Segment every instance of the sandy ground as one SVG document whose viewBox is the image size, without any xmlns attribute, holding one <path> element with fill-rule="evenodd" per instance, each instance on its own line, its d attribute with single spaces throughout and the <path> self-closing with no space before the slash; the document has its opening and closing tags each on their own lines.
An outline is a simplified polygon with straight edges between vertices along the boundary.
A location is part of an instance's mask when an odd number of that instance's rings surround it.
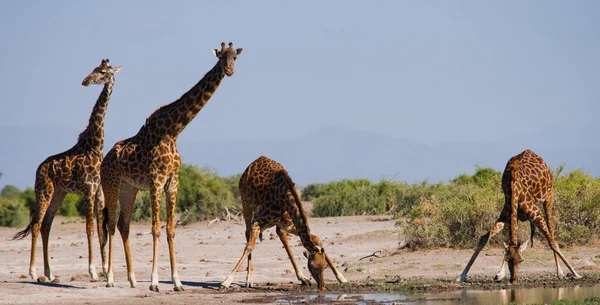
<svg viewBox="0 0 600 305">
<path fill-rule="evenodd" d="M 243 223 L 233 221 L 212 223 L 204 222 L 176 228 L 176 245 L 179 273 L 186 292 L 175 293 L 171 282 L 167 245 L 163 228 L 160 247 L 159 273 L 161 280 L 159 294 L 149 291 L 152 241 L 149 223 L 135 223 L 131 230 L 132 255 L 138 284 L 138 288 L 130 288 L 127 278 L 121 239 L 117 232 L 115 251 L 115 288 L 106 288 L 104 282 L 91 282 L 87 270 L 87 250 L 83 219 L 57 217 L 53 226 L 50 243 L 51 267 L 60 280 L 59 284 L 39 283 L 27 277 L 31 238 L 11 242 L 10 238 L 19 230 L 14 228 L 0 228 L 0 257 L 2 264 L 0 271 L 0 304 L 197 304 L 270 303 L 280 296 L 313 293 L 317 292 L 299 285 L 288 258 L 277 237 L 270 239 L 273 228 L 264 232 L 265 241 L 258 244 L 253 254 L 254 270 L 254 281 L 258 288 L 250 289 L 240 288 L 245 282 L 245 271 L 238 273 L 231 288 L 226 292 L 217 291 L 220 282 L 225 279 L 241 255 L 245 241 Z M 370 280 L 397 282 L 432 280 L 452 288 L 468 288 L 483 283 L 485 288 L 503 287 L 494 285 L 491 279 L 498 270 L 502 259 L 502 250 L 498 248 L 485 248 L 469 273 L 473 283 L 458 285 L 450 281 L 459 275 L 473 251 L 445 249 L 426 251 L 396 251 L 401 238 L 393 220 L 387 217 L 365 216 L 363 217 L 311 218 L 309 222 L 313 233 L 320 236 L 329 254 L 356 290 L 367 289 Z M 551 251 L 538 241 L 535 248 L 527 250 L 520 274 L 524 283 L 536 278 L 554 279 L 555 269 Z M 600 273 L 600 253 L 595 246 L 564 250 L 565 255 L 582 275 Z M 294 236 L 290 241 L 294 254 L 305 275 L 310 276 L 305 266 L 306 262 L 298 238 Z M 40 238 L 38 245 L 37 273 L 43 275 L 43 264 Z M 331 271 L 325 270 L 330 289 L 340 289 Z M 97 239 L 94 241 L 96 269 L 102 271 Z M 379 258 L 359 259 L 380 250 Z M 568 284 L 569 280 L 560 282 Z"/>
</svg>

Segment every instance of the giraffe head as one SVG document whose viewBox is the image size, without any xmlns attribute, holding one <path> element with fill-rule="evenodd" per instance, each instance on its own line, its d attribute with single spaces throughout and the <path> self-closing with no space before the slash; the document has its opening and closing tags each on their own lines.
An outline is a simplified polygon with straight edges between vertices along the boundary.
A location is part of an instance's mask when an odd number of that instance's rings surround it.
<svg viewBox="0 0 600 305">
<path fill-rule="evenodd" d="M 518 282 L 518 272 L 520 263 L 524 261 L 523 256 L 522 258 L 522 253 L 527 247 L 529 241 L 528 239 L 525 243 L 521 243 L 516 245 L 510 246 L 504 242 L 505 252 L 505 260 L 507 261 L 510 274 L 510 283 L 517 284 Z"/>
<path fill-rule="evenodd" d="M 326 289 L 324 282 L 324 270 L 328 267 L 329 261 L 325 250 L 322 246 L 321 240 L 315 235 L 311 235 L 311 240 L 315 246 L 313 250 L 305 250 L 304 255 L 308 260 L 307 266 L 311 274 L 317 285 L 320 290 L 325 291 Z"/>
<path fill-rule="evenodd" d="M 102 59 L 101 63 L 98 67 L 94 68 L 92 72 L 82 81 L 82 86 L 87 86 L 91 84 L 104 84 L 109 82 L 113 80 L 114 74 L 118 72 L 121 67 L 119 66 L 112 67 L 109 63 L 109 59 Z"/>
<path fill-rule="evenodd" d="M 237 58 L 242 52 L 243 48 L 233 49 L 232 42 L 229 42 L 228 48 L 223 41 L 221 44 L 221 50 L 216 49 L 212 49 L 214 55 L 219 58 L 219 61 L 224 72 L 228 76 L 232 76 L 234 73 L 234 62 Z"/>
</svg>

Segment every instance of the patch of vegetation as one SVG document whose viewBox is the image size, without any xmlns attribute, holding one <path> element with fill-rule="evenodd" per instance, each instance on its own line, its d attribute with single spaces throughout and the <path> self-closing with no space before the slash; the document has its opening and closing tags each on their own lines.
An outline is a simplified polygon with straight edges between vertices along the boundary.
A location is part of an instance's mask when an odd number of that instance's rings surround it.
<svg viewBox="0 0 600 305">
<path fill-rule="evenodd" d="M 393 214 L 397 219 L 397 223 L 405 233 L 407 247 L 414 249 L 444 247 L 471 248 L 476 245 L 480 237 L 491 229 L 498 217 L 504 204 L 504 197 L 501 187 L 501 173 L 492 169 L 476 166 L 474 175 L 462 174 L 447 183 L 439 183 L 433 184 L 426 181 L 412 184 L 388 180 L 373 183 L 366 179 L 344 180 L 323 184 L 308 185 L 303 191 L 303 197 L 314 202 L 313 217 L 383 214 Z M 553 198 L 553 215 L 557 239 L 562 247 L 578 244 L 588 244 L 600 236 L 600 180 L 578 169 L 563 175 L 563 166 L 559 166 L 555 171 L 555 178 Z M 530 231 L 528 223 L 522 223 L 519 227 L 518 238 L 523 241 L 528 238 Z M 503 231 L 500 237 L 490 239 L 491 244 L 501 245 Z M 536 235 L 538 240 L 547 243 L 538 229 Z"/>
</svg>

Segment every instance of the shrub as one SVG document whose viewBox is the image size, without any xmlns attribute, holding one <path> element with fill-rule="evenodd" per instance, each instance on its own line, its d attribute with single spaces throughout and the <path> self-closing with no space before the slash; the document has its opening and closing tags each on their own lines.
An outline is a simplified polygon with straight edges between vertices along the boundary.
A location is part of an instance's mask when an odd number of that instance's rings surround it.
<svg viewBox="0 0 600 305">
<path fill-rule="evenodd" d="M 178 197 L 178 209 L 182 213 L 181 220 L 183 224 L 216 217 L 224 213 L 225 208 L 239 207 L 235 200 L 231 190 L 233 178 L 228 184 L 213 171 L 209 169 L 188 165 L 183 165 L 180 170 L 180 181 Z"/>
<path fill-rule="evenodd" d="M 338 216 L 364 215 L 369 214 L 380 214 L 385 213 L 386 201 L 384 197 L 379 194 L 377 186 L 373 184 L 368 180 L 364 179 L 350 180 L 346 179 L 341 181 L 330 183 L 323 190 L 323 194 L 314 200 L 313 215 L 317 217 Z"/>
<path fill-rule="evenodd" d="M 150 198 L 148 189 L 139 191 L 135 201 L 134 206 L 132 213 L 132 221 L 146 221 L 152 219 L 152 208 L 150 202 Z M 160 215 L 160 220 L 166 220 L 166 204 L 164 196 L 161 196 Z"/>
<path fill-rule="evenodd" d="M 19 198 L 13 199 L 6 198 L 4 197 L 0 197 L 0 226 L 19 227 L 29 224 L 29 212 L 23 200 Z"/>
<path fill-rule="evenodd" d="M 560 175 L 562 168 L 559 168 L 555 182 L 553 202 L 553 213 L 556 225 L 556 234 L 559 242 L 566 245 L 586 243 L 590 241 L 592 237 L 600 235 L 600 179 L 591 177 L 593 176 L 580 170 L 575 170 L 565 175 Z"/>
</svg>

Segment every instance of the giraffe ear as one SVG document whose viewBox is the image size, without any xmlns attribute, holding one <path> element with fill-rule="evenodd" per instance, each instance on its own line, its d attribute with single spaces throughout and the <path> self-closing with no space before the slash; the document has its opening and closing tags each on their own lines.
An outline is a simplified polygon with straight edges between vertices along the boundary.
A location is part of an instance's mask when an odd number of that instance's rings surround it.
<svg viewBox="0 0 600 305">
<path fill-rule="evenodd" d="M 303 254 L 308 260 L 309 254 L 307 250 L 305 250 L 304 249 Z"/>
<path fill-rule="evenodd" d="M 115 66 L 111 68 L 110 71 L 111 72 L 114 74 L 115 73 L 119 72 L 121 67 L 122 66 Z"/>
<path fill-rule="evenodd" d="M 239 48 L 237 49 L 236 49 L 235 53 L 237 54 L 235 55 L 239 55 L 238 56 L 242 53 L 243 49 L 244 48 Z"/>
<path fill-rule="evenodd" d="M 220 51 L 217 49 L 213 48 L 212 50 L 213 54 L 217 57 L 220 57 Z"/>
</svg>

